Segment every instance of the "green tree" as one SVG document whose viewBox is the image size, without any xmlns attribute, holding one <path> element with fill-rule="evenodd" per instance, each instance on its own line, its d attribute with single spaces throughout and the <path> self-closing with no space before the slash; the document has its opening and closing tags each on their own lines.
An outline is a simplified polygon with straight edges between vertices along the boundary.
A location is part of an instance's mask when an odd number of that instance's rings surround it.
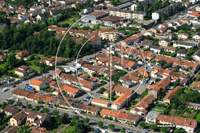
<svg viewBox="0 0 200 133">
<path fill-rule="evenodd" d="M 182 128 L 178 129 L 176 129 L 174 133 L 185 133 L 185 130 Z"/>
<path fill-rule="evenodd" d="M 90 119 L 88 118 L 83 118 L 83 120 L 87 125 L 89 123 Z"/>
<path fill-rule="evenodd" d="M 166 127 L 161 127 L 160 130 L 161 131 L 164 133 L 168 133 L 170 130 L 170 128 Z"/>
<path fill-rule="evenodd" d="M 138 2 L 137 7 L 137 11 L 143 11 L 143 7 L 141 2 Z"/>
<path fill-rule="evenodd" d="M 164 68 L 167 63 L 165 60 L 162 60 L 158 61 L 162 68 Z"/>
<path fill-rule="evenodd" d="M 9 104 L 13 104 L 15 101 L 13 99 L 9 99 L 8 102 Z"/>
<path fill-rule="evenodd" d="M 72 118 L 73 121 L 78 121 L 79 120 L 79 116 L 78 115 L 74 115 Z"/>
<path fill-rule="evenodd" d="M 18 131 L 16 132 L 19 133 L 31 133 L 31 128 L 30 130 L 28 126 L 20 126 Z"/>
<path fill-rule="evenodd" d="M 40 106 L 36 105 L 35 108 L 36 111 L 39 111 L 40 110 Z"/>
<path fill-rule="evenodd" d="M 155 131 L 156 130 L 158 129 L 157 125 L 155 124 L 149 124 L 149 128 Z"/>
<path fill-rule="evenodd" d="M 22 102 L 21 101 L 17 101 L 16 105 L 19 106 L 23 105 L 22 104 Z"/>
<path fill-rule="evenodd" d="M 86 127 L 84 123 L 80 123 L 78 122 L 75 127 L 75 133 L 83 133 L 86 129 Z"/>
<path fill-rule="evenodd" d="M 110 130 L 114 130 L 115 126 L 114 124 L 110 123 L 109 125 L 108 123 L 108 127 Z"/>
<path fill-rule="evenodd" d="M 103 123 L 104 124 L 102 121 L 98 121 L 97 124 L 99 127 L 103 127 Z"/>
<path fill-rule="evenodd" d="M 27 104 L 26 106 L 28 109 L 32 109 L 32 105 L 31 104 Z"/>
<path fill-rule="evenodd" d="M 7 105 L 7 103 L 5 102 L 3 102 L 1 108 L 2 109 L 4 109 Z"/>
<path fill-rule="evenodd" d="M 61 123 L 65 124 L 69 121 L 68 120 L 69 115 L 67 113 L 63 113 L 61 119 Z"/>
<path fill-rule="evenodd" d="M 42 111 L 45 113 L 49 113 L 51 111 L 47 108 L 43 108 Z"/>
<path fill-rule="evenodd" d="M 139 126 L 143 128 L 147 127 L 146 126 L 146 123 L 144 121 L 140 121 L 142 122 L 139 122 Z"/>
<path fill-rule="evenodd" d="M 58 116 L 59 115 L 59 111 L 57 110 L 53 110 L 53 115 Z"/>
<path fill-rule="evenodd" d="M 126 129 L 124 126 L 122 129 L 121 127 L 121 133 L 125 133 Z"/>
<path fill-rule="evenodd" d="M 105 88 L 103 86 L 99 91 L 100 95 L 101 93 L 102 95 L 105 90 Z"/>
</svg>

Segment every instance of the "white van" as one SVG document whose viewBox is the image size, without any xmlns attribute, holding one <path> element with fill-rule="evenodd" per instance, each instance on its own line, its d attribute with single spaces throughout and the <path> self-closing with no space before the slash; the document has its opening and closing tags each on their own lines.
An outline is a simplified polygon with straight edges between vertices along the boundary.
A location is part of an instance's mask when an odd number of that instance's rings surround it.
<svg viewBox="0 0 200 133">
<path fill-rule="evenodd" d="M 8 91 L 8 88 L 7 87 L 3 89 L 2 92 L 4 92 Z"/>
</svg>

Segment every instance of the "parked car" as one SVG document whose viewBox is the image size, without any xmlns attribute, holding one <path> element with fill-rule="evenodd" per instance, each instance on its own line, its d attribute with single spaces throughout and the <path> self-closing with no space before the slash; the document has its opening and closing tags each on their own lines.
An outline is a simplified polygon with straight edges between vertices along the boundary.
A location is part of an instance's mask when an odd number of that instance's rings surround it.
<svg viewBox="0 0 200 133">
<path fill-rule="evenodd" d="M 12 86 L 13 88 L 17 86 L 15 85 Z"/>
<path fill-rule="evenodd" d="M 7 87 L 3 89 L 2 92 L 5 92 L 9 90 Z"/>
</svg>

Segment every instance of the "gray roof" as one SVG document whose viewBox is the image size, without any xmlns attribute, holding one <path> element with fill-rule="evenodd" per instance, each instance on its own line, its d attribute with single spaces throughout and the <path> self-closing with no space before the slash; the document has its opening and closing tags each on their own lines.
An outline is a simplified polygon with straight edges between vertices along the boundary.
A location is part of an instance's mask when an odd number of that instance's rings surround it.
<svg viewBox="0 0 200 133">
<path fill-rule="evenodd" d="M 184 54 L 188 54 L 188 51 L 182 49 L 177 52 L 177 53 Z"/>
<path fill-rule="evenodd" d="M 162 48 L 163 47 L 155 46 L 151 46 L 150 48 L 161 50 Z"/>
<path fill-rule="evenodd" d="M 159 112 L 151 111 L 147 114 L 146 118 L 155 119 L 157 118 L 158 114 L 161 114 Z"/>
</svg>

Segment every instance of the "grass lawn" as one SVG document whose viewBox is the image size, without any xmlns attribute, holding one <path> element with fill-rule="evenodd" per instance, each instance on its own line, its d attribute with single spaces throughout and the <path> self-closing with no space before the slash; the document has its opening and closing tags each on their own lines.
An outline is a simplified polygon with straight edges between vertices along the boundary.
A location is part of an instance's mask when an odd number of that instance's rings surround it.
<svg viewBox="0 0 200 133">
<path fill-rule="evenodd" d="M 199 123 L 200 123 L 200 111 L 197 115 L 195 120 Z"/>
<path fill-rule="evenodd" d="M 58 23 L 60 25 L 62 25 L 68 23 L 70 26 L 80 18 L 80 15 L 76 15 L 72 16 L 72 17 Z"/>
<path fill-rule="evenodd" d="M 128 110 L 129 111 L 134 108 L 134 105 L 132 105 L 126 109 Z"/>
<path fill-rule="evenodd" d="M 35 65 L 34 62 L 36 60 L 32 60 L 30 61 L 26 61 L 27 65 L 31 68 L 32 68 L 39 73 L 41 70 L 41 68 L 40 67 Z"/>
<path fill-rule="evenodd" d="M 75 126 L 71 126 L 69 127 L 66 129 L 65 129 L 63 133 L 74 133 L 75 131 Z"/>
<path fill-rule="evenodd" d="M 139 96 L 137 97 L 140 99 L 141 99 L 148 94 L 148 90 L 146 90 Z"/>
<path fill-rule="evenodd" d="M 121 96 L 114 96 L 115 99 L 117 99 Z"/>
<path fill-rule="evenodd" d="M 164 110 L 163 111 L 166 109 L 163 107 L 154 107 L 154 109 Z"/>
</svg>

